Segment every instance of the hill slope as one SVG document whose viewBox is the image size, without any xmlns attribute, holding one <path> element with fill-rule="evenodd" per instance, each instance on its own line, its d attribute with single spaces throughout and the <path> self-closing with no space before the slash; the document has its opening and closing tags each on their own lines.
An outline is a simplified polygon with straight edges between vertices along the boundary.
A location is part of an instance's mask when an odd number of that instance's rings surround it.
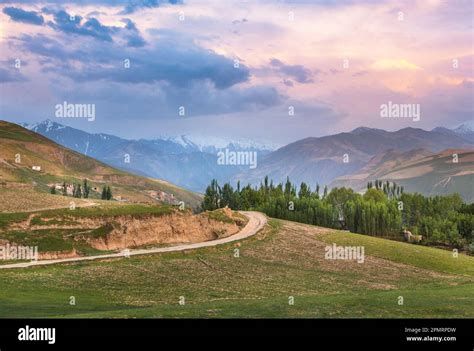
<svg viewBox="0 0 474 351">
<path fill-rule="evenodd" d="M 357 190 L 364 190 L 368 181 L 372 181 L 376 179 L 392 181 L 403 186 L 407 192 L 418 192 L 428 195 L 443 195 L 453 193 L 459 193 L 466 202 L 474 202 L 474 150 L 467 150 L 449 149 L 436 153 L 432 153 L 423 149 L 404 152 L 390 150 L 375 156 L 358 172 L 338 178 L 331 183 L 331 187 L 349 186 Z M 458 158 L 456 163 L 452 155 L 456 154 Z"/>
<path fill-rule="evenodd" d="M 98 197 L 102 186 L 111 185 L 115 198 L 129 202 L 157 202 L 176 203 L 181 200 L 191 207 L 197 207 L 200 202 L 200 196 L 163 181 L 137 176 L 111 167 L 94 159 L 68 149 L 34 132 L 28 130 L 16 124 L 0 121 L 0 181 L 4 188 L 15 188 L 19 189 L 30 188 L 42 192 L 48 192 L 50 185 L 66 183 L 78 183 L 87 178 L 93 188 L 92 197 Z M 32 170 L 33 166 L 40 166 L 40 170 Z"/>
<path fill-rule="evenodd" d="M 270 220 L 270 226 L 255 236 L 239 243 L 191 251 L 184 254 L 174 253 L 126 258 L 109 261 L 38 267 L 22 270 L 0 270 L 0 317 L 43 317 L 98 318 L 104 317 L 193 318 L 199 317 L 214 318 L 291 317 L 324 318 L 366 318 L 371 317 L 394 318 L 470 318 L 474 317 L 474 258 L 461 254 L 456 258 L 448 251 L 284 221 Z M 333 244 L 365 247 L 365 258 L 363 264 L 352 260 L 325 260 L 325 247 Z M 57 301 L 68 301 L 72 289 L 79 304 L 73 307 Z M 398 305 L 398 296 L 404 296 L 404 305 Z M 236 247 L 241 251 L 237 259 L 233 254 Z M 181 295 L 185 297 L 185 305 L 178 304 Z M 22 293 L 18 294 L 18 286 L 22 286 Z M 290 296 L 294 298 L 294 304 L 289 303 Z"/>
<path fill-rule="evenodd" d="M 434 130 L 430 131 L 414 128 L 406 128 L 393 132 L 388 132 L 384 130 L 360 127 L 349 133 L 343 133 L 317 138 L 307 138 L 287 145 L 260 159 L 256 169 L 240 173 L 235 177 L 234 181 L 240 180 L 244 184 L 248 183 L 259 184 L 266 174 L 276 182 L 283 182 L 288 175 L 291 180 L 297 183 L 304 181 L 313 186 L 317 182 L 322 185 L 329 184 L 336 178 L 350 174 L 355 174 L 365 166 L 375 156 L 391 149 L 403 152 L 419 149 L 424 149 L 434 153 L 450 148 L 474 149 L 474 143 L 454 133 L 446 133 Z"/>
</svg>

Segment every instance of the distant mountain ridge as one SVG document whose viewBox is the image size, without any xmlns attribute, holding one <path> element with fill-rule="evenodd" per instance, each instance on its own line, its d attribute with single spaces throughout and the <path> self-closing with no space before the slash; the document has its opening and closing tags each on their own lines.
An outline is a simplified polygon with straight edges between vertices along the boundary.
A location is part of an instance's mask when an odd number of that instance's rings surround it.
<svg viewBox="0 0 474 351">
<path fill-rule="evenodd" d="M 201 139 L 195 142 L 185 135 L 174 137 L 166 137 L 151 139 L 130 140 L 107 134 L 101 133 L 94 134 L 60 124 L 49 119 L 39 123 L 21 125 L 26 128 L 38 133 L 64 146 L 81 153 L 95 158 L 117 168 L 141 175 L 165 180 L 194 191 L 203 192 L 211 179 L 215 178 L 223 182 L 245 167 L 241 166 L 222 166 L 217 163 L 217 151 L 223 147 L 233 151 L 247 151 L 256 152 L 260 157 L 273 151 L 266 145 L 247 141 L 226 141 L 221 138 L 213 138 L 214 145 Z"/>
<path fill-rule="evenodd" d="M 382 129 L 360 127 L 348 132 L 320 137 L 309 137 L 286 145 L 274 151 L 258 149 L 256 145 L 249 143 L 243 145 L 222 142 L 207 142 L 202 140 L 195 142 L 185 135 L 177 137 L 163 137 L 150 140 L 128 140 L 106 134 L 91 134 L 50 121 L 45 121 L 28 127 L 65 146 L 89 155 L 115 167 L 141 175 L 163 179 L 189 189 L 202 192 L 212 179 L 216 178 L 221 183 L 229 181 L 234 184 L 239 181 L 256 185 L 267 175 L 276 182 L 283 182 L 288 177 L 298 184 L 303 181 L 314 187 L 316 183 L 331 186 L 344 184 L 356 188 L 361 188 L 362 183 L 356 178 L 365 176 L 367 179 L 388 174 L 391 168 L 442 152 L 447 149 L 468 150 L 474 149 L 473 127 L 468 123 L 453 129 L 439 127 L 429 131 L 417 128 L 404 128 L 397 131 L 386 131 Z M 256 169 L 251 169 L 247 166 L 218 165 L 217 160 L 217 152 L 222 144 L 233 150 L 257 151 L 258 164 Z M 429 175 L 424 172 L 420 182 Z M 130 163 L 123 162 L 128 154 Z M 444 191 L 448 191 L 453 187 L 445 187 Z M 471 164 L 463 164 L 464 169 Z"/>
<path fill-rule="evenodd" d="M 375 156 L 361 169 L 354 173 L 339 177 L 332 181 L 329 187 L 350 187 L 357 191 L 364 191 L 368 181 L 378 180 L 394 182 L 402 186 L 409 192 L 418 192 L 428 195 L 444 195 L 454 193 L 459 193 L 465 201 L 474 202 L 474 149 L 465 150 L 459 149 L 449 149 L 436 153 L 421 149 L 403 152 L 389 150 Z"/>
<path fill-rule="evenodd" d="M 258 184 L 265 175 L 278 182 L 283 182 L 288 176 L 297 183 L 304 181 L 313 184 L 317 182 L 322 185 L 329 184 L 338 177 L 356 172 L 366 165 L 374 156 L 392 149 L 402 152 L 417 149 L 425 149 L 435 153 L 450 148 L 470 149 L 474 147 L 474 143 L 467 138 L 452 131 L 448 133 L 435 130 L 431 131 L 415 128 L 404 128 L 393 132 L 365 127 L 361 127 L 352 131 L 318 138 L 314 137 L 306 138 L 287 145 L 265 156 L 260 161 L 257 169 L 241 173 L 234 177 L 234 181 L 239 180 L 244 183 Z"/>
<path fill-rule="evenodd" d="M 452 129 L 441 127 L 434 128 L 433 131 L 436 131 L 444 133 L 449 133 L 447 134 L 453 133 L 466 139 L 472 142 L 474 142 L 474 121 L 470 121 L 472 122 L 467 122 L 462 124 L 456 128 Z"/>
</svg>

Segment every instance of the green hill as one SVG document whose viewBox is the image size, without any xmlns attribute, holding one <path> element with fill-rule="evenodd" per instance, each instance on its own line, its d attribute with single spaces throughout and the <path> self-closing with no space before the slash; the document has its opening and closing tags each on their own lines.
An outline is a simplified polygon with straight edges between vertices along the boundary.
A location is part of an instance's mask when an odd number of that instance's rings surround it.
<svg viewBox="0 0 474 351">
<path fill-rule="evenodd" d="M 448 251 L 397 242 L 281 220 L 269 220 L 269 226 L 255 236 L 238 243 L 178 253 L 171 253 L 91 262 L 64 264 L 26 269 L 0 270 L 0 317 L 133 318 L 194 318 L 198 317 L 215 318 L 263 318 L 365 318 L 369 317 L 394 318 L 474 318 L 474 258 L 461 254 L 457 258 Z M 325 259 L 325 247 L 334 243 L 340 245 L 362 246 L 366 249 L 364 262 Z M 69 305 L 70 295 L 76 298 L 76 306 Z M 240 253 L 237 258 L 234 254 L 236 247 Z M 180 298 L 184 299 L 184 304 L 179 304 Z"/>
<path fill-rule="evenodd" d="M 200 205 L 201 196 L 164 181 L 137 176 L 114 168 L 96 160 L 61 146 L 38 134 L 13 123 L 0 121 L 0 191 L 7 193 L 16 192 L 20 194 L 23 190 L 27 193 L 33 191 L 33 197 L 39 193 L 48 194 L 51 186 L 65 182 L 69 184 L 80 183 L 86 178 L 92 187 L 91 198 L 100 198 L 101 188 L 106 185 L 110 185 L 115 199 L 125 202 L 140 203 L 177 203 L 183 200 L 188 207 L 196 208 Z M 43 205 L 40 203 L 44 200 L 44 207 L 54 207 L 54 199 L 46 195 L 38 198 L 35 204 L 39 209 Z M 65 201 L 59 196 L 55 196 L 59 204 Z M 12 203 L 14 212 L 19 209 Z M 3 205 L 0 210 L 9 210 Z"/>
</svg>

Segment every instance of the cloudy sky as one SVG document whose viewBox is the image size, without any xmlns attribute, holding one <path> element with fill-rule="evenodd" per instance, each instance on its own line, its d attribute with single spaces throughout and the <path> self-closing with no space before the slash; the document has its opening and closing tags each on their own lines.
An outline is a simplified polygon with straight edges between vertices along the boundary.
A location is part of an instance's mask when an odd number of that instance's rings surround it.
<svg viewBox="0 0 474 351">
<path fill-rule="evenodd" d="M 105 132 L 131 138 L 151 138 L 163 135 L 190 134 L 252 139 L 282 144 L 301 138 L 351 130 L 362 125 L 393 130 L 409 126 L 430 129 L 437 126 L 454 127 L 473 118 L 473 1 L 445 1 L 429 0 L 389 1 L 313 0 L 283 1 L 139 0 L 32 1 L 2 1 L 0 8 L 0 118 L 16 122 L 36 122 L 49 118 L 55 121 L 55 105 L 64 103 L 95 104 L 96 116 L 94 122 L 79 118 L 61 118 L 58 122 L 93 132 Z M 420 104 L 421 120 L 380 118 L 380 105 L 390 102 L 402 104 Z M 184 116 L 179 114 L 184 106 Z"/>
</svg>

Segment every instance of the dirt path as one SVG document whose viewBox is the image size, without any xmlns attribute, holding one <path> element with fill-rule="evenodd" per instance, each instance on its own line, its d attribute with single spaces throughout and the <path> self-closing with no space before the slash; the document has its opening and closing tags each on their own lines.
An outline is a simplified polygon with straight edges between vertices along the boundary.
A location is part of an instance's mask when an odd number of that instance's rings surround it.
<svg viewBox="0 0 474 351">
<path fill-rule="evenodd" d="M 23 268 L 61 263 L 65 263 L 83 261 L 88 261 L 101 259 L 118 258 L 140 255 L 171 252 L 181 251 L 206 247 L 210 247 L 244 239 L 254 235 L 264 227 L 267 222 L 267 218 L 262 213 L 251 211 L 241 211 L 241 213 L 248 217 L 249 221 L 245 227 L 236 234 L 225 238 L 198 243 L 177 245 L 169 247 L 148 249 L 124 250 L 120 253 L 92 256 L 70 258 L 49 260 L 44 260 L 1 265 L 0 264 L 0 269 L 17 268 Z"/>
</svg>

